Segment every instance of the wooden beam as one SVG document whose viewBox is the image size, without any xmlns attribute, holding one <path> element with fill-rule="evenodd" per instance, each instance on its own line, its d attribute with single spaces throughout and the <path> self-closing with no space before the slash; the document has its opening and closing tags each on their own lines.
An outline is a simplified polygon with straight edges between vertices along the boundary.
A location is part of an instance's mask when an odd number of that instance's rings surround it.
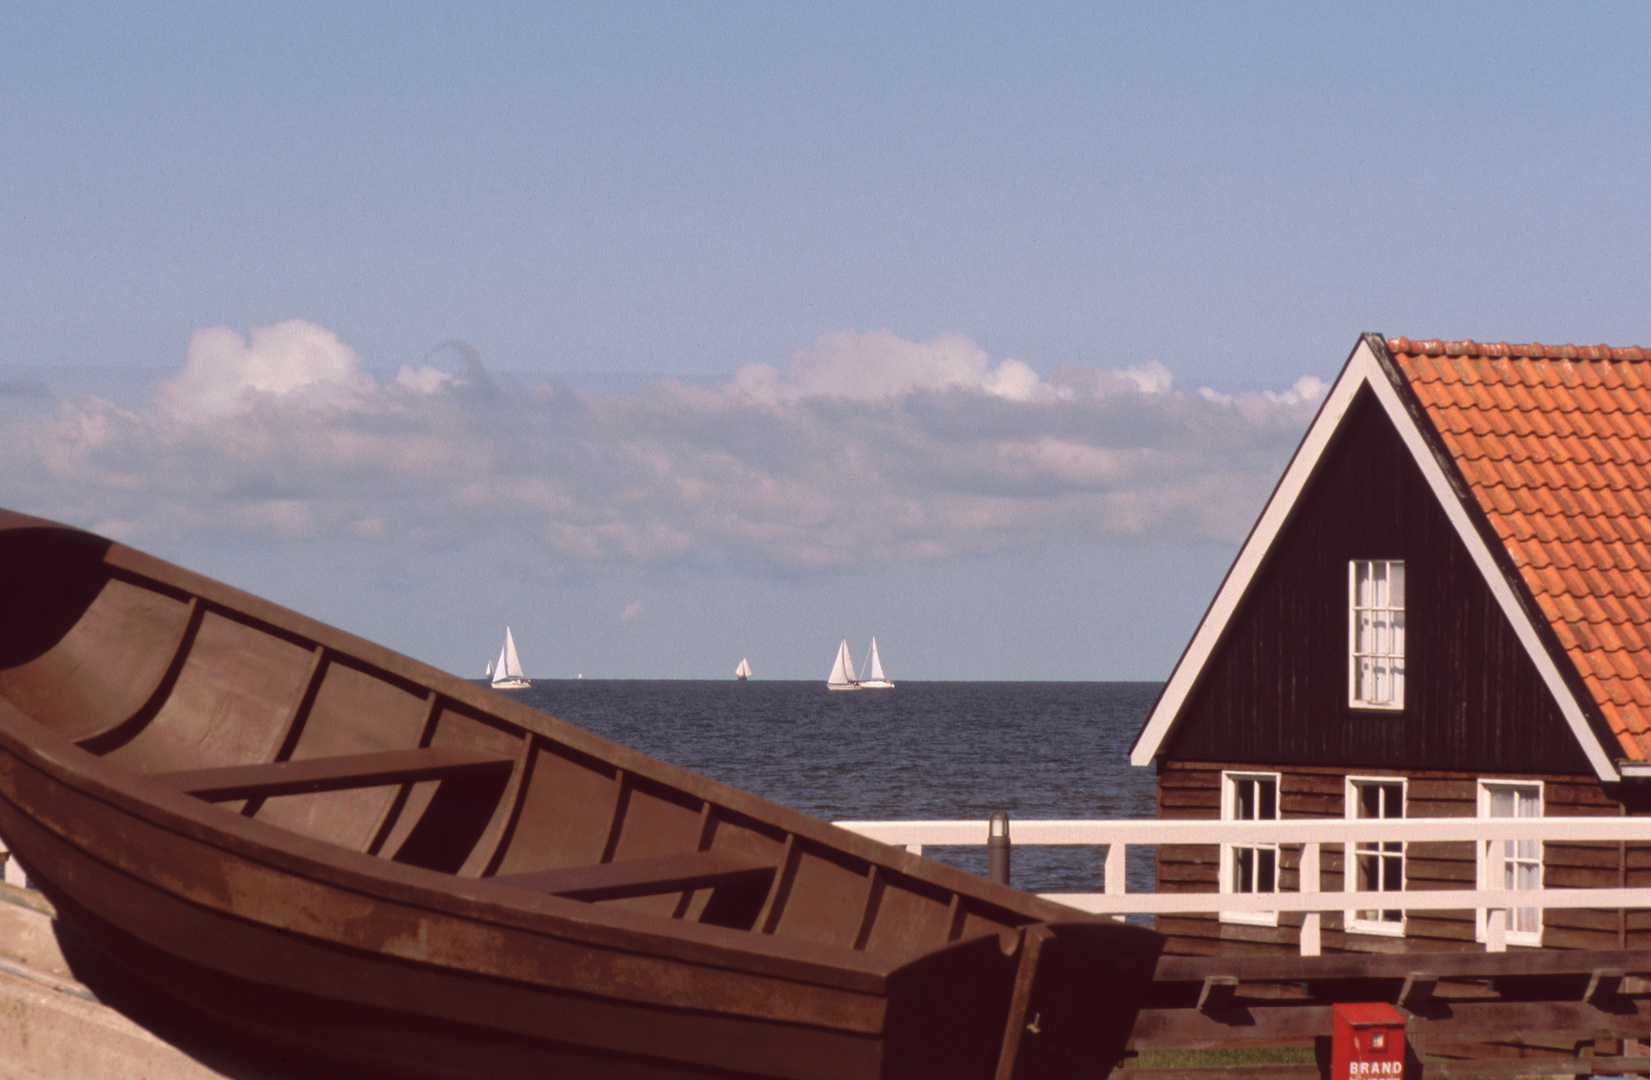
<svg viewBox="0 0 1651 1080">
<path fill-rule="evenodd" d="M 585 901 L 596 901 L 677 892 L 747 881 L 764 881 L 777 869 L 774 861 L 730 852 L 702 851 L 660 857 L 499 876 L 489 879 L 513 887 Z"/>
<path fill-rule="evenodd" d="M 215 802 L 350 789 L 507 772 L 514 764 L 514 759 L 492 753 L 448 747 L 430 747 L 418 749 L 357 754 L 195 770 L 184 770 L 154 774 L 151 779 L 209 802 Z"/>
<path fill-rule="evenodd" d="M 1308 958 L 1287 953 L 1209 956 L 1170 955 L 1159 958 L 1154 975 L 1155 981 L 1201 983 L 1217 961 L 1222 972 L 1244 981 L 1300 982 L 1333 979 L 1403 978 L 1422 967 L 1443 979 L 1484 978 L 1513 975 L 1570 974 L 1587 975 L 1598 969 L 1620 969 L 1631 975 L 1651 974 L 1651 950 L 1517 950 L 1496 954 L 1479 952 L 1341 953 Z"/>
<path fill-rule="evenodd" d="M 1618 993 L 1624 979 L 1624 971 L 1619 968 L 1599 968 L 1591 972 L 1589 982 L 1583 996 L 1583 1001 L 1593 1003 L 1598 1000 L 1614 996 Z"/>
<path fill-rule="evenodd" d="M 1397 1004 L 1407 1009 L 1414 1010 L 1422 1006 L 1432 998 L 1434 990 L 1439 980 L 1439 976 L 1431 972 L 1414 971 L 1406 974 L 1404 983 L 1397 997 Z"/>
<path fill-rule="evenodd" d="M 1646 1072 L 1647 1061 L 1646 1057 L 1603 1057 L 1581 1058 L 1555 1056 L 1551 1057 L 1497 1058 L 1480 1058 L 1448 1061 L 1432 1060 L 1425 1062 L 1425 1073 L 1429 1080 L 1486 1076 L 1543 1076 L 1570 1077 L 1578 1075 L 1632 1075 Z"/>
<path fill-rule="evenodd" d="M 1535 1001 L 1529 1002 L 1491 1000 L 1480 1002 L 1452 1001 L 1448 1014 L 1437 1017 L 1414 1015 L 1407 1022 L 1407 1034 L 1420 1039 L 1468 1042 L 1528 1041 L 1550 1036 L 1573 1036 L 1578 1032 L 1622 1038 L 1642 1037 L 1651 1023 L 1651 1003 L 1636 1001 L 1622 1010 L 1608 1012 L 1582 1002 Z M 1330 1004 L 1271 1005 L 1259 1000 L 1237 998 L 1234 1006 L 1216 1014 L 1194 1008 L 1142 1009 L 1131 1035 L 1131 1046 L 1137 1050 L 1160 1049 L 1186 1050 L 1262 1046 L 1309 1039 L 1328 1033 L 1332 1024 Z"/>
<path fill-rule="evenodd" d="M 1196 1007 L 1199 1012 L 1211 1012 L 1231 1007 L 1240 980 L 1232 976 L 1224 975 L 1214 975 L 1204 978 Z"/>
</svg>

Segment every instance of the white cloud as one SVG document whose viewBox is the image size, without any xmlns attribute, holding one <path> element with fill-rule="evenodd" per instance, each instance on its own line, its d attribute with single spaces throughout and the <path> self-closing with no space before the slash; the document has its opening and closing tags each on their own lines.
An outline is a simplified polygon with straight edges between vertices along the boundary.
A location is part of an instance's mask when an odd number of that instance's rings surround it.
<svg viewBox="0 0 1651 1080">
<path fill-rule="evenodd" d="M 282 397 L 308 389 L 323 388 L 346 392 L 366 389 L 356 353 L 327 329 L 297 318 L 253 330 L 248 340 L 226 325 L 199 330 L 191 337 L 185 367 L 161 386 L 161 401 L 179 413 L 205 416 L 230 414 L 246 410 L 255 392 Z"/>
<path fill-rule="evenodd" d="M 133 542 L 216 534 L 359 539 L 446 548 L 506 530 L 530 540 L 550 571 L 591 563 L 729 565 L 797 572 L 848 568 L 872 559 L 931 559 L 1009 549 L 1048 539 L 1140 537 L 1237 541 L 1249 527 L 1325 388 L 1309 375 L 1287 391 L 1226 395 L 1174 391 L 1168 367 L 1154 359 L 1116 371 L 1072 365 L 1044 378 L 1019 361 L 993 362 L 981 348 L 958 336 L 906 343 L 887 331 L 830 334 L 794 355 L 785 375 L 767 365 L 748 366 L 719 388 L 695 388 L 666 381 L 639 393 L 580 395 L 554 383 L 503 394 L 472 356 L 462 376 L 423 366 L 381 381 L 363 372 L 355 353 L 322 327 L 294 319 L 241 336 L 223 327 L 196 333 L 183 368 L 163 383 L 149 408 L 123 409 L 94 398 L 65 399 L 55 411 L 0 420 L 0 504 L 98 528 Z"/>
<path fill-rule="evenodd" d="M 622 610 L 619 615 L 620 622 L 631 622 L 640 616 L 643 610 L 643 606 L 641 602 L 637 601 L 633 601 Z"/>
<path fill-rule="evenodd" d="M 958 335 L 942 335 L 923 343 L 905 341 L 886 329 L 863 333 L 847 330 L 820 336 L 812 345 L 793 351 L 783 381 L 775 368 L 764 364 L 746 366 L 734 377 L 734 388 L 752 399 L 771 403 L 814 396 L 867 401 L 889 398 L 916 391 L 971 389 L 1014 401 L 1028 401 L 1053 395 L 1034 370 L 1022 361 L 1008 358 L 993 366 L 987 353 L 969 339 Z"/>
</svg>

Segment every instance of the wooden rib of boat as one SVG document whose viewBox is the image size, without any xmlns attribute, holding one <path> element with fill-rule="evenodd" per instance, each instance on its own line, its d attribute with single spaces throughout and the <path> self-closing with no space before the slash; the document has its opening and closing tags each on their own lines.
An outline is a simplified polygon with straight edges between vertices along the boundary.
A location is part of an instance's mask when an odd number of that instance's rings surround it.
<svg viewBox="0 0 1651 1080">
<path fill-rule="evenodd" d="M 1161 940 L 1150 931 L 1088 916 L 875 842 L 645 756 L 373 644 L 93 534 L 0 510 L 0 832 L 62 919 L 119 967 L 179 1004 L 183 1015 L 404 1076 L 767 1077 L 824 1080 L 883 1077 L 1015 1078 L 1104 1076 L 1120 1055 Z"/>
</svg>

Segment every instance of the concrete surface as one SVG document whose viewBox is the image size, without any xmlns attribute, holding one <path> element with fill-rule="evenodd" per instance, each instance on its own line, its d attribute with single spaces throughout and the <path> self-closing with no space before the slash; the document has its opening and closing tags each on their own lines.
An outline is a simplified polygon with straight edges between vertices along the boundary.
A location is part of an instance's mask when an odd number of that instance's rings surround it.
<svg viewBox="0 0 1651 1080">
<path fill-rule="evenodd" d="M 160 1039 L 116 1011 L 99 1003 L 89 990 L 73 978 L 54 933 L 52 906 L 40 895 L 13 885 L 0 883 L 0 1080 L 220 1080 L 224 1076 Z"/>
</svg>

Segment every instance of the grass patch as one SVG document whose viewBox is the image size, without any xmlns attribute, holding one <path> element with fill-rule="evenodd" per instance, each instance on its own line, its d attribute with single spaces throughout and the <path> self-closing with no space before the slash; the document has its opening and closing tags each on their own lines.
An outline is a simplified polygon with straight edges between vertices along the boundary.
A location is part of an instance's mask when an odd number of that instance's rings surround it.
<svg viewBox="0 0 1651 1080">
<path fill-rule="evenodd" d="M 1146 1069 L 1237 1067 L 1259 1065 L 1311 1065 L 1316 1063 L 1313 1047 L 1260 1047 L 1254 1048 L 1204 1050 L 1150 1050 L 1140 1052 L 1133 1066 Z"/>
</svg>

